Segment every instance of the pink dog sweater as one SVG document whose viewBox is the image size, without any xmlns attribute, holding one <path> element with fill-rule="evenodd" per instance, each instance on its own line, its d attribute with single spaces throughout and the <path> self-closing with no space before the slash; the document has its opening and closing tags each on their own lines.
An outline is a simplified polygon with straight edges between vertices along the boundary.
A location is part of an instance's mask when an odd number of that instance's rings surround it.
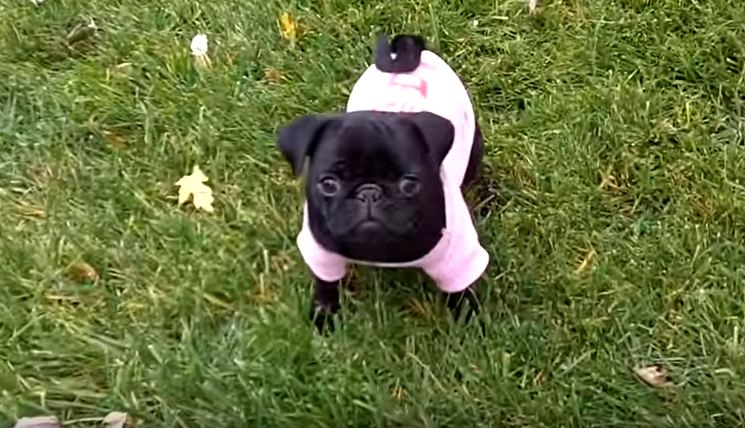
<svg viewBox="0 0 745 428">
<path fill-rule="evenodd" d="M 322 280 L 332 282 L 340 279 L 345 275 L 347 263 L 387 267 L 413 267 L 421 269 L 434 280 L 441 290 L 450 293 L 464 290 L 483 274 L 489 262 L 489 255 L 480 244 L 470 213 L 460 189 L 469 160 L 475 129 L 475 120 L 472 105 L 467 92 L 459 78 L 447 64 L 433 52 L 424 50 L 421 55 L 420 65 L 413 72 L 397 74 L 381 72 L 373 64 L 365 71 L 352 90 L 347 107 L 348 112 L 367 110 L 397 112 L 411 112 L 428 111 L 450 120 L 455 129 L 454 143 L 441 165 L 441 177 L 444 188 L 446 215 L 446 227 L 442 232 L 442 238 L 430 252 L 418 260 L 404 263 L 391 263 L 385 264 L 351 260 L 323 248 L 313 236 L 308 223 L 307 203 L 304 210 L 303 225 L 296 241 L 304 260 L 313 273 Z"/>
</svg>

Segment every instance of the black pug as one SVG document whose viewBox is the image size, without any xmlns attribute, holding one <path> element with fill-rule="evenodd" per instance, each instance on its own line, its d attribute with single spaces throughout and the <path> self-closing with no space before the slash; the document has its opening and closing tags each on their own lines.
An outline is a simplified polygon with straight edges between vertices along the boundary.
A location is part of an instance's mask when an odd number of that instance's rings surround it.
<svg viewBox="0 0 745 428">
<path fill-rule="evenodd" d="M 448 305 L 459 315 L 462 301 L 469 300 L 475 310 L 475 285 L 488 266 L 489 256 L 479 242 L 472 218 L 461 189 L 474 181 L 483 155 L 483 142 L 468 93 L 459 78 L 439 56 L 425 49 L 424 40 L 418 36 L 398 35 L 390 42 L 383 36 L 378 43 L 374 65 L 369 67 L 354 86 L 345 113 L 303 116 L 284 127 L 278 132 L 278 147 L 299 177 L 308 162 L 303 226 L 297 240 L 300 251 L 315 280 L 311 317 L 320 331 L 333 327 L 331 316 L 339 310 L 339 288 L 348 262 L 387 267 L 418 267 L 428 274 L 448 296 Z"/>
</svg>

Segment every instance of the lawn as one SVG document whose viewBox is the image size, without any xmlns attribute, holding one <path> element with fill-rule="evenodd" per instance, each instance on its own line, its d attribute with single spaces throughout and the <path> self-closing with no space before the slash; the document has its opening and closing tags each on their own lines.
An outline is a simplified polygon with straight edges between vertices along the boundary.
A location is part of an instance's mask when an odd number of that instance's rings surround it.
<svg viewBox="0 0 745 428">
<path fill-rule="evenodd" d="M 102 426 L 96 420 L 112 410 L 125 411 L 146 427 L 504 426 L 509 427 L 735 427 L 745 422 L 745 2 L 728 0 L 542 0 L 540 13 L 530 16 L 524 0 L 267 1 L 48 0 L 38 7 L 28 0 L 0 0 L 0 427 L 21 416 L 53 414 L 75 426 Z M 476 325 L 452 322 L 436 289 L 419 273 L 357 269 L 345 295 L 343 327 L 328 337 L 317 336 L 307 318 L 311 284 L 294 243 L 301 212 L 302 190 L 275 148 L 276 127 L 301 114 L 342 109 L 352 84 L 370 61 L 376 32 L 420 32 L 454 68 L 471 91 L 486 141 L 485 169 L 478 190 L 472 193 L 479 231 L 493 259 L 484 284 L 484 335 Z M 198 163 L 216 194 L 213 214 L 177 205 L 176 181 Z M 633 368 L 654 362 L 666 367 L 675 386 L 655 389 L 634 377 Z M 211 69 L 199 71 L 193 65 L 188 42 L 201 31 L 210 38 Z M 92 19 L 101 31 L 68 47 L 64 38 L 75 25 Z M 283 11 L 299 22 L 296 40 L 284 39 L 277 20 Z"/>
</svg>

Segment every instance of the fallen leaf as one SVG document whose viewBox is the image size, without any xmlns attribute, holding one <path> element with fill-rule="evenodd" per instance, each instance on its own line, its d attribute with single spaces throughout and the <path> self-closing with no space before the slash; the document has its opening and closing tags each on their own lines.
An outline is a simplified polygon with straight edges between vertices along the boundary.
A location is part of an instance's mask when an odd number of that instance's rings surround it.
<svg viewBox="0 0 745 428">
<path fill-rule="evenodd" d="M 392 396 L 398 400 L 402 400 L 403 399 L 407 396 L 407 390 L 400 386 L 396 386 L 392 392 Z"/>
<path fill-rule="evenodd" d="M 596 255 L 595 249 L 591 249 L 584 257 L 579 266 L 575 269 L 574 274 L 580 274 L 586 271 L 592 265 L 592 261 Z"/>
<path fill-rule="evenodd" d="M 634 369 L 634 373 L 643 381 L 649 385 L 658 388 L 666 388 L 674 386 L 674 384 L 669 377 L 666 369 L 660 364 L 647 365 L 649 366 L 638 367 Z"/>
<path fill-rule="evenodd" d="M 433 319 L 434 315 L 431 308 L 427 303 L 415 298 L 409 300 L 407 306 L 411 311 L 415 315 L 421 318 L 426 319 Z"/>
<path fill-rule="evenodd" d="M 104 130 L 103 135 L 108 143 L 114 148 L 119 150 L 123 150 L 127 148 L 127 142 L 125 138 L 119 135 L 112 131 Z"/>
<path fill-rule="evenodd" d="M 273 68 L 269 68 L 264 70 L 264 80 L 270 83 L 278 83 L 284 79 L 284 73 L 277 69 Z"/>
<path fill-rule="evenodd" d="M 235 309 L 233 306 L 224 300 L 217 297 L 211 294 L 207 293 L 203 293 L 203 295 L 204 299 L 213 304 L 217 306 L 230 311 L 234 311 Z"/>
<path fill-rule="evenodd" d="M 545 383 L 547 379 L 547 374 L 544 370 L 540 370 L 533 380 L 533 384 L 536 385 L 541 385 Z"/>
<path fill-rule="evenodd" d="M 18 420 L 14 426 L 14 428 L 58 428 L 61 426 L 57 418 L 53 416 L 40 416 L 38 417 L 25 417 Z"/>
<path fill-rule="evenodd" d="M 34 203 L 21 200 L 16 203 L 16 210 L 19 216 L 25 219 L 30 220 L 38 220 L 45 219 L 47 215 L 46 211 L 42 207 L 35 204 Z"/>
<path fill-rule="evenodd" d="M 127 77 L 130 72 L 132 68 L 132 63 L 128 62 L 124 62 L 109 68 L 107 72 L 107 81 L 111 77 L 118 78 L 122 78 Z"/>
<path fill-rule="evenodd" d="M 209 44 L 208 43 L 208 39 L 206 35 L 201 33 L 194 36 L 191 42 L 190 46 L 192 55 L 196 56 L 207 55 L 208 51 Z"/>
<path fill-rule="evenodd" d="M 267 289 L 264 283 L 263 276 L 264 275 L 260 275 L 258 285 L 250 295 L 251 300 L 259 304 L 265 304 L 271 302 L 275 300 L 275 295 L 271 291 Z"/>
<path fill-rule="evenodd" d="M 94 282 L 98 280 L 99 276 L 96 270 L 89 264 L 84 261 L 78 261 L 73 263 L 67 268 L 66 273 L 69 278 L 75 281 L 80 283 L 87 282 Z"/>
<path fill-rule="evenodd" d="M 193 37 L 190 46 L 191 52 L 194 57 L 197 67 L 202 68 L 208 68 L 211 66 L 211 62 L 209 56 L 208 57 L 209 44 L 207 36 L 204 34 L 198 34 Z"/>
<path fill-rule="evenodd" d="M 103 422 L 106 426 L 106 428 L 130 428 L 133 424 L 127 413 L 114 411 L 110 413 L 104 417 Z"/>
<path fill-rule="evenodd" d="M 616 177 L 612 175 L 612 166 L 609 166 L 605 171 L 600 173 L 600 183 L 598 187 L 601 190 L 605 190 L 609 188 L 614 189 L 614 190 L 619 189 L 618 183 Z"/>
<path fill-rule="evenodd" d="M 282 12 L 279 18 L 279 21 L 282 37 L 287 40 L 293 45 L 294 45 L 297 39 L 297 21 L 287 12 Z"/>
<path fill-rule="evenodd" d="M 208 177 L 201 171 L 198 165 L 195 165 L 193 169 L 192 174 L 185 176 L 178 180 L 175 184 L 180 187 L 179 192 L 178 204 L 181 205 L 191 199 L 195 208 L 204 210 L 208 212 L 213 212 L 213 208 L 212 204 L 214 200 L 212 193 L 212 189 L 203 183 L 208 182 Z"/>
<path fill-rule="evenodd" d="M 528 0 L 528 10 L 530 15 L 537 15 L 539 12 L 538 4 L 538 0 Z"/>
<path fill-rule="evenodd" d="M 71 30 L 66 37 L 66 40 L 69 45 L 72 45 L 90 38 L 99 30 L 99 28 L 92 19 L 86 23 L 80 23 Z"/>
</svg>

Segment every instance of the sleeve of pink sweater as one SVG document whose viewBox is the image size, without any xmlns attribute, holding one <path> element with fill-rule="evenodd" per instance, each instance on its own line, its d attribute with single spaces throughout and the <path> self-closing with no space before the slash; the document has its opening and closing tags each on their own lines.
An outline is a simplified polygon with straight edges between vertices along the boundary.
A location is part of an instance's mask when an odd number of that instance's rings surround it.
<svg viewBox="0 0 745 428">
<path fill-rule="evenodd" d="M 306 264 L 316 277 L 324 281 L 331 282 L 342 279 L 346 273 L 346 268 L 347 262 L 344 257 L 327 250 L 320 245 L 312 235 L 308 224 L 307 211 L 307 206 L 304 211 L 302 228 L 297 238 L 297 245 Z"/>
<path fill-rule="evenodd" d="M 486 269 L 489 262 L 489 256 L 486 250 L 480 245 L 477 232 L 465 201 L 460 193 L 460 189 L 445 181 L 445 192 L 447 213 L 447 228 L 443 230 L 443 237 L 437 247 L 420 262 L 419 267 L 432 278 L 440 290 L 450 293 L 462 291 L 479 279 Z"/>
</svg>

